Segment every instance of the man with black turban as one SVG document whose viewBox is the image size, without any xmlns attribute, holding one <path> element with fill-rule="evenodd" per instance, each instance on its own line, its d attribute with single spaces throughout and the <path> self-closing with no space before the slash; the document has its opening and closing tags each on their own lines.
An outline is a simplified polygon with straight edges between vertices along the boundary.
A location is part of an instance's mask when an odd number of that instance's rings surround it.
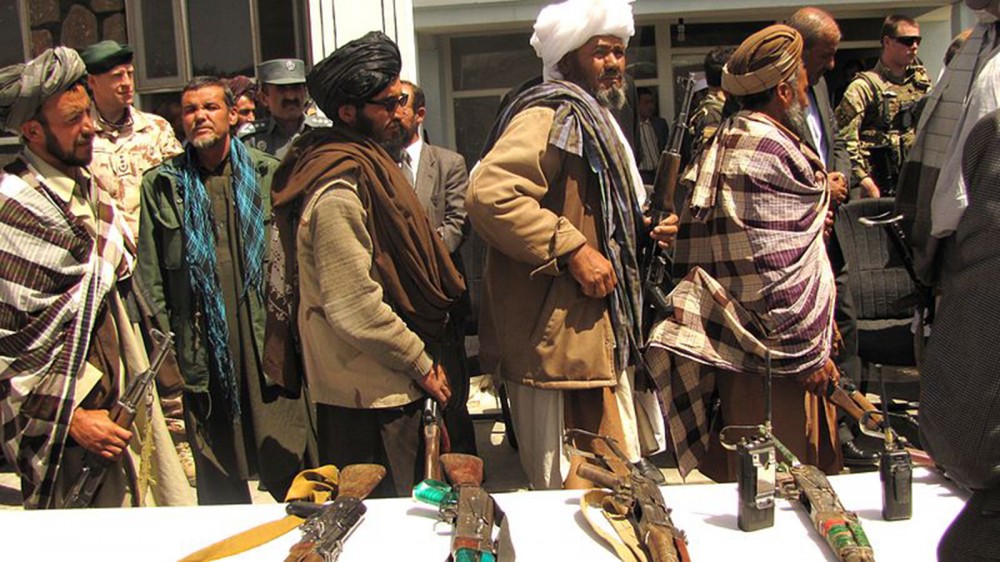
<svg viewBox="0 0 1000 562">
<path fill-rule="evenodd" d="M 142 341 L 130 322 L 120 289 L 132 283 L 135 247 L 123 218 L 110 195 L 96 185 L 89 170 L 95 134 L 88 95 L 83 85 L 84 63 L 73 49 L 57 46 L 29 62 L 0 69 L 0 128 L 21 135 L 25 148 L 0 174 L 0 246 L 4 253 L 0 276 L 0 422 L 4 428 L 2 449 L 19 474 L 25 508 L 56 508 L 65 506 L 72 485 L 83 469 L 84 454 L 96 455 L 110 464 L 90 506 L 171 505 L 190 503 L 190 492 L 152 387 L 142 402 L 133 425 L 123 429 L 109 418 L 108 412 L 132 379 L 149 367 Z"/>
<path fill-rule="evenodd" d="M 293 333 L 296 328 L 311 396 L 316 403 L 320 462 L 324 464 L 379 463 L 388 471 L 375 495 L 404 497 L 423 474 L 419 459 L 421 405 L 428 394 L 444 406 L 451 393 L 444 370 L 438 363 L 440 343 L 451 307 L 465 288 L 442 239 L 431 227 L 414 191 L 391 155 L 398 157 L 403 140 L 400 121 L 406 100 L 399 78 L 401 63 L 397 46 L 381 32 L 372 32 L 341 47 L 314 67 L 306 82 L 318 106 L 336 123 L 332 128 L 307 131 L 293 145 L 278 170 L 273 184 L 274 230 L 272 236 L 265 360 L 266 374 L 286 385 L 296 385 Z"/>
<path fill-rule="evenodd" d="M 805 119 L 808 79 L 802 59 L 803 39 L 794 28 L 775 24 L 750 36 L 735 50 L 723 70 L 722 87 L 742 108 L 724 123 L 684 178 L 693 184 L 682 219 L 675 252 L 675 273 L 687 273 L 670 296 L 676 312 L 654 328 L 647 357 L 669 409 L 667 417 L 681 475 L 686 475 L 695 467 L 715 481 L 735 481 L 736 457 L 721 448 L 716 427 L 759 424 L 764 414 L 763 377 L 769 353 L 773 376 L 773 432 L 803 461 L 830 473 L 839 473 L 841 463 L 834 408 L 825 397 L 826 386 L 838 376 L 830 356 L 833 337 L 834 278 L 823 242 L 831 196 L 823 161 L 797 131 L 809 131 Z M 719 421 L 711 418 L 714 395 L 720 399 Z"/>
</svg>

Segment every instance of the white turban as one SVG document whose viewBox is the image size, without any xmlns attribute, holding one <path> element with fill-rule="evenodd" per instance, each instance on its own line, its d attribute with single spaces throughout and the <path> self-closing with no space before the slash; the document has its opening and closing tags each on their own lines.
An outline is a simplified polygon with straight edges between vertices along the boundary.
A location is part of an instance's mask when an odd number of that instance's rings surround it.
<svg viewBox="0 0 1000 562">
<path fill-rule="evenodd" d="M 635 0 L 567 0 L 561 3 L 549 5 L 541 10 L 534 26 L 534 33 L 530 41 L 536 52 L 543 62 L 543 80 L 564 79 L 557 67 L 559 61 L 568 53 L 584 45 L 593 37 L 609 35 L 621 38 L 627 46 L 628 41 L 634 34 L 634 24 L 631 4 Z"/>
</svg>

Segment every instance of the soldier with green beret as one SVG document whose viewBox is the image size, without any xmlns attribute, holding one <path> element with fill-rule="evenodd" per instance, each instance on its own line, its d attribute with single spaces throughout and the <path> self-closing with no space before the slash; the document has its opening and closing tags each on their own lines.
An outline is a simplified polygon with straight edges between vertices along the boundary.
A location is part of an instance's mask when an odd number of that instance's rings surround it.
<svg viewBox="0 0 1000 562">
<path fill-rule="evenodd" d="M 917 53 L 921 40 L 919 23 L 905 16 L 891 15 L 884 21 L 882 31 L 882 52 L 879 61 L 872 70 L 859 73 L 849 85 L 836 111 L 838 130 L 838 140 L 845 143 L 851 162 L 851 185 L 860 187 L 863 196 L 869 197 L 890 196 L 894 194 L 898 175 L 909 148 L 913 145 L 920 101 L 930 90 L 932 83 L 925 68 L 918 62 Z"/>
<path fill-rule="evenodd" d="M 333 123 L 328 119 L 318 115 L 306 115 L 306 106 L 308 95 L 305 83 L 305 63 L 298 59 L 273 59 L 257 65 L 257 75 L 260 86 L 258 101 L 268 110 L 269 116 L 265 119 L 252 122 L 242 127 L 237 134 L 247 145 L 277 157 L 282 158 L 294 139 L 306 130 L 312 128 L 329 127 Z"/>
</svg>

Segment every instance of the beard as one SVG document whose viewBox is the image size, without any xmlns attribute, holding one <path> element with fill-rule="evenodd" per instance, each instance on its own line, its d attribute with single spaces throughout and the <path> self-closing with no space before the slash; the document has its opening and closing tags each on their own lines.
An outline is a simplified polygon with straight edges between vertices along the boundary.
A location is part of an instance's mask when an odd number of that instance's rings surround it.
<svg viewBox="0 0 1000 562">
<path fill-rule="evenodd" d="M 60 162 L 65 165 L 71 167 L 87 166 L 91 163 L 93 152 L 93 136 L 82 135 L 74 139 L 73 146 L 68 150 L 64 150 L 59 144 L 54 134 L 52 134 L 47 125 L 43 125 L 43 130 L 45 134 L 45 143 L 47 152 L 53 156 Z M 85 149 L 81 151 L 73 150 L 78 148 Z"/>
<path fill-rule="evenodd" d="M 204 150 L 213 147 L 219 143 L 222 137 L 214 131 L 212 134 L 199 136 L 192 140 L 191 143 L 195 148 Z"/>
<path fill-rule="evenodd" d="M 625 86 L 613 86 L 606 88 L 598 88 L 595 97 L 599 103 L 603 106 L 613 110 L 621 110 L 624 106 L 626 102 Z"/>
<path fill-rule="evenodd" d="M 782 121 L 782 124 L 791 131 L 804 131 L 808 133 L 810 130 L 808 123 L 805 106 L 799 100 L 795 100 L 785 111 Z"/>
<path fill-rule="evenodd" d="M 396 127 L 381 130 L 377 130 L 376 124 L 369 118 L 360 111 L 357 112 L 356 128 L 359 133 L 375 141 L 386 150 L 393 159 L 399 160 L 403 147 L 406 146 L 407 132 L 397 119 L 393 119 L 390 123 L 395 123 Z"/>
</svg>

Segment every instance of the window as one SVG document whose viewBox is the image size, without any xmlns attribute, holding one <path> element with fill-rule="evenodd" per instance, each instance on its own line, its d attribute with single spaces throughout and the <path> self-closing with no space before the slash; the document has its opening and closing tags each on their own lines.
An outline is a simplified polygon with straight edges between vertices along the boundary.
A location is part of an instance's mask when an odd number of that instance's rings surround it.
<svg viewBox="0 0 1000 562">
<path fill-rule="evenodd" d="M 217 0 L 213 2 L 205 2 L 201 0 L 187 0 L 188 38 L 190 48 L 192 75 L 232 76 L 238 74 L 254 76 L 254 56 L 249 4 L 248 0 Z"/>
</svg>

